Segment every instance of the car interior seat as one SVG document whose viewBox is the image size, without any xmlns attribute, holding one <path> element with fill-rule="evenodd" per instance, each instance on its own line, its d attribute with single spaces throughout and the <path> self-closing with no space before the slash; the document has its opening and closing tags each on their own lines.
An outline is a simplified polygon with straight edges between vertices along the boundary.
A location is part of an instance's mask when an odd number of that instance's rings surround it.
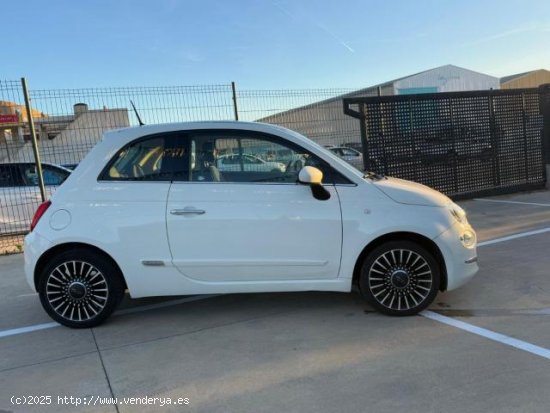
<svg viewBox="0 0 550 413">
<path fill-rule="evenodd" d="M 203 180 L 215 182 L 223 182 L 223 177 L 216 165 L 215 146 L 215 141 L 208 141 L 203 143 L 202 148 L 202 166 Z"/>
</svg>

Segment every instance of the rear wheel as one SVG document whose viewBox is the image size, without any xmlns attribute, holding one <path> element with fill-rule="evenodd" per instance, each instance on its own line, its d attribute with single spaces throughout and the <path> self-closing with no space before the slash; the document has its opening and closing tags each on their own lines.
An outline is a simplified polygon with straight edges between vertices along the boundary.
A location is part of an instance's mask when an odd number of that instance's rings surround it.
<svg viewBox="0 0 550 413">
<path fill-rule="evenodd" d="M 421 246 L 413 242 L 407 241 L 392 241 L 378 247 L 368 254 L 362 265 L 360 277 L 360 289 L 362 294 L 369 303 L 379 311 L 385 314 L 399 316 L 414 315 L 426 308 L 433 302 L 439 289 L 440 281 L 440 274 L 439 265 L 431 253 Z"/>
<path fill-rule="evenodd" d="M 52 259 L 44 269 L 41 274 L 38 287 L 41 303 L 48 314 L 56 321 L 66 326 L 74 328 L 87 328 L 99 325 L 112 313 L 124 295 L 124 286 L 120 272 L 111 262 L 100 254 L 86 249 L 74 249 L 60 254 Z"/>
</svg>

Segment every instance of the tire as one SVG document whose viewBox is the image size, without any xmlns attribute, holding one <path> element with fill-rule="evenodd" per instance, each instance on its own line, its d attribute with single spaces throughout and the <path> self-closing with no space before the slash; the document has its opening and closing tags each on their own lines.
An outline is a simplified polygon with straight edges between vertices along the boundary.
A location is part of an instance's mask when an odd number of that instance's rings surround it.
<svg viewBox="0 0 550 413">
<path fill-rule="evenodd" d="M 431 253 L 421 246 L 411 241 L 392 241 L 381 245 L 368 254 L 362 264 L 359 283 L 361 293 L 368 303 L 381 313 L 394 316 L 405 316 L 414 315 L 428 307 L 434 300 L 438 292 L 440 284 L 440 271 L 438 263 Z"/>
<path fill-rule="evenodd" d="M 40 275 L 38 286 L 38 290 L 41 303 L 46 312 L 56 321 L 65 326 L 73 328 L 88 328 L 97 326 L 104 322 L 111 314 L 124 296 L 124 285 L 121 272 L 113 264 L 102 255 L 87 249 L 79 248 L 63 252 L 50 260 Z"/>
</svg>

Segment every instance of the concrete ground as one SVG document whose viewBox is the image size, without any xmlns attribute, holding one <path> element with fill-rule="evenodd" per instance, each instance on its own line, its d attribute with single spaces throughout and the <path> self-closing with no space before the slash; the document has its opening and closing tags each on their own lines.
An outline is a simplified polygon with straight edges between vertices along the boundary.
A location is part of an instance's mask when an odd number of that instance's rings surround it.
<svg viewBox="0 0 550 413">
<path fill-rule="evenodd" d="M 99 328 L 82 330 L 54 327 L 23 279 L 21 254 L 0 257 L 0 411 L 74 411 L 76 402 L 93 404 L 75 410 L 96 412 L 133 411 L 256 412 L 549 412 L 550 401 L 550 232 L 535 231 L 550 227 L 550 191 L 461 202 L 482 241 L 499 240 L 494 243 L 482 243 L 478 251 L 481 271 L 469 284 L 456 291 L 440 294 L 426 315 L 395 319 L 374 313 L 356 294 L 310 293 L 228 295 L 190 300 L 158 299 L 125 301 L 124 309 Z M 52 396 L 50 405 L 14 405 L 29 396 Z M 127 405 L 122 397 L 157 397 L 156 404 Z M 119 404 L 100 405 L 117 396 Z M 169 399 L 183 404 L 160 406 Z M 13 330 L 31 325 L 34 331 Z M 515 239 L 502 238 L 512 234 L 523 234 Z M 45 397 L 32 401 L 49 403 Z"/>
</svg>

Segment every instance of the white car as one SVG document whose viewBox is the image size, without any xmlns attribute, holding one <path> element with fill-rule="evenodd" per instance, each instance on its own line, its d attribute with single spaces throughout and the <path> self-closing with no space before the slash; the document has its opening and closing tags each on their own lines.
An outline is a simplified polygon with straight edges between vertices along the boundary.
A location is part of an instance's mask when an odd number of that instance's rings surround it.
<svg viewBox="0 0 550 413">
<path fill-rule="evenodd" d="M 42 200 L 38 183 L 38 177 L 36 165 L 30 162 L 21 162 L 17 163 L 0 163 L 0 234 L 14 234 L 27 232 L 33 215 L 36 209 Z M 42 163 L 43 175 L 47 197 L 70 175 L 71 170 L 60 166 L 47 163 Z"/>
<path fill-rule="evenodd" d="M 108 132 L 50 199 L 39 207 L 33 220 L 33 231 L 25 237 L 25 271 L 28 282 L 39 294 L 43 307 L 53 319 L 69 327 L 91 327 L 99 324 L 111 314 L 127 290 L 132 297 L 224 293 L 302 291 L 315 290 L 349 292 L 356 286 L 368 302 L 381 312 L 392 315 L 413 315 L 427 307 L 439 291 L 452 290 L 467 282 L 477 271 L 476 236 L 462 209 L 441 193 L 419 184 L 398 179 L 363 174 L 332 153 L 299 134 L 284 128 L 260 123 L 232 122 L 198 122 L 132 127 Z M 221 172 L 210 162 L 219 148 L 237 153 L 245 141 L 250 146 L 275 150 L 287 148 L 302 156 L 306 164 L 301 170 L 270 174 L 251 171 Z"/>
<path fill-rule="evenodd" d="M 238 155 L 240 154 L 231 154 L 227 155 L 223 155 L 217 158 L 216 165 L 220 172 L 285 172 L 286 165 L 284 163 L 271 161 L 266 161 L 256 156 L 248 154 Z"/>
<path fill-rule="evenodd" d="M 361 152 L 352 148 L 346 147 L 330 147 L 329 150 L 352 165 L 358 169 L 362 170 L 364 169 L 363 160 L 363 156 Z"/>
</svg>

